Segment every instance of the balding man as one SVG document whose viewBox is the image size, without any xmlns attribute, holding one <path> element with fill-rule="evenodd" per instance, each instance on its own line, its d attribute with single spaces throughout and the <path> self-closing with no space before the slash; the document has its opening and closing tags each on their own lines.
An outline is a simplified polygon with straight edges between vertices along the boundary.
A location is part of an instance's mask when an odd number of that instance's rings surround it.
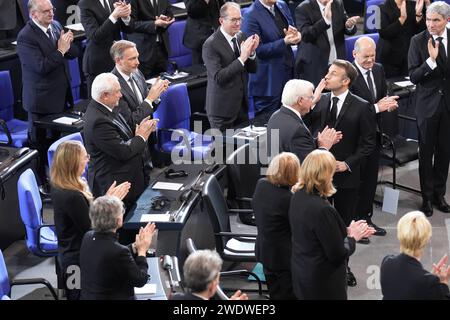
<svg viewBox="0 0 450 320">
<path fill-rule="evenodd" d="M 388 97 L 386 81 L 384 70 L 381 64 L 375 63 L 376 53 L 376 45 L 373 39 L 369 37 L 361 37 L 355 43 L 353 53 L 355 59 L 353 63 L 357 70 L 358 74 L 350 89 L 351 92 L 367 101 L 373 105 L 373 115 L 374 119 L 377 123 L 377 132 L 375 150 L 366 158 L 361 167 L 361 180 L 357 207 L 356 212 L 360 219 L 364 219 L 371 226 L 376 230 L 375 235 L 383 236 L 386 234 L 386 230 L 377 226 L 372 222 L 371 218 L 373 214 L 373 203 L 375 195 L 378 175 L 378 170 L 381 145 L 381 112 L 391 111 L 398 107 L 397 101 L 398 96 Z M 365 244 L 369 243 L 369 238 L 363 238 L 359 242 Z"/>
<path fill-rule="evenodd" d="M 116 109 L 122 96 L 120 84 L 116 76 L 110 73 L 102 73 L 95 78 L 92 85 L 92 100 L 88 106 L 85 116 L 84 134 L 86 151 L 90 154 L 88 182 L 92 192 L 95 197 L 105 194 L 110 185 L 115 181 L 119 184 L 126 181 L 131 183 L 130 191 L 123 201 L 129 210 L 145 188 L 145 184 L 142 154 L 146 147 L 148 138 L 151 132 L 155 131 L 157 121 L 148 117 L 143 119 L 138 126 L 135 122 L 131 127 Z"/>
</svg>

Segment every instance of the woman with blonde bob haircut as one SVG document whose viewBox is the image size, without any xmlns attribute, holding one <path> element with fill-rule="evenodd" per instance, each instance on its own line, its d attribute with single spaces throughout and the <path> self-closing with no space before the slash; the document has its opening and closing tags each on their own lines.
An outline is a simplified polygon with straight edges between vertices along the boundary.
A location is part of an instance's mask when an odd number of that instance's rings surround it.
<svg viewBox="0 0 450 320">
<path fill-rule="evenodd" d="M 87 183 L 82 176 L 86 166 L 89 160 L 89 156 L 81 143 L 77 141 L 65 141 L 58 146 L 56 150 L 50 172 L 51 182 L 51 193 L 54 210 L 54 219 L 58 241 L 59 262 L 65 277 L 67 267 L 73 265 L 79 265 L 79 253 L 83 236 L 91 227 L 91 222 L 89 216 L 89 208 L 93 198 Z M 116 186 L 114 182 L 106 194 L 110 195 L 114 195 L 121 199 L 127 194 L 130 187 L 130 183 L 126 182 Z M 79 290 L 66 290 L 67 299 L 78 299 L 80 294 Z"/>
<path fill-rule="evenodd" d="M 288 214 L 290 201 L 292 196 L 291 187 L 298 182 L 300 174 L 300 162 L 296 155 L 292 153 L 284 152 L 274 157 L 270 163 L 267 173 L 267 177 L 259 180 L 255 189 L 252 202 L 258 232 L 255 250 L 258 261 L 262 263 L 271 300 L 278 300 L 295 299 L 292 288 L 291 268 L 290 264 L 291 248 L 291 231 Z"/>
<path fill-rule="evenodd" d="M 395 256 L 390 254 L 383 259 L 380 272 L 380 282 L 384 300 L 435 300 L 450 299 L 449 289 L 447 284 L 450 276 L 450 266 L 447 265 L 448 258 L 445 254 L 437 264 L 433 264 L 433 272 L 431 273 L 425 270 L 420 261 L 423 255 L 424 249 L 431 239 L 432 233 L 432 228 L 430 223 L 424 214 L 419 211 L 413 211 L 404 215 L 399 221 L 397 225 L 397 237 L 400 243 L 400 254 Z"/>
<path fill-rule="evenodd" d="M 315 300 L 330 299 L 347 299 L 346 268 L 348 258 L 355 250 L 355 243 L 363 237 L 371 236 L 375 231 L 362 220 L 356 222 L 352 221 L 347 229 L 341 217 L 326 199 L 336 192 L 333 186 L 332 181 L 336 166 L 336 160 L 330 152 L 323 150 L 314 150 L 307 156 L 302 164 L 300 182 L 296 187 L 290 205 L 289 216 L 292 233 L 292 254 L 291 258 L 293 286 L 295 295 L 299 299 L 311 299 Z"/>
</svg>

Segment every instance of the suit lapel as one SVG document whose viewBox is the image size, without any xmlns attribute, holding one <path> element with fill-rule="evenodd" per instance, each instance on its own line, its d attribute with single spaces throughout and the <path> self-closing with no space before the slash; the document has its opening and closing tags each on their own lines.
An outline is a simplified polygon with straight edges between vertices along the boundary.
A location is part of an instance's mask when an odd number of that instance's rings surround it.
<svg viewBox="0 0 450 320">
<path fill-rule="evenodd" d="M 224 52 L 228 52 L 228 54 L 230 57 L 231 61 L 235 59 L 234 51 L 233 51 L 231 47 L 228 43 L 225 37 L 220 30 L 219 28 L 216 32 L 218 43 L 222 48 L 224 51 Z M 239 42 L 238 45 L 240 44 Z"/>
<path fill-rule="evenodd" d="M 32 20 L 28 20 L 30 21 L 28 22 L 34 31 L 38 39 L 42 39 L 42 42 L 40 43 L 45 43 L 50 48 L 54 48 L 54 46 L 51 39 L 49 39 L 49 38 Z M 55 32 L 54 33 L 55 38 L 57 36 Z M 52 23 L 52 28 L 54 28 L 54 26 Z M 52 30 L 55 31 L 57 30 Z"/>
<path fill-rule="evenodd" d="M 102 105 L 100 103 L 96 102 L 95 107 L 102 113 L 115 125 L 121 134 L 123 136 L 129 139 L 133 138 L 134 135 L 132 134 L 131 130 L 128 125 L 127 125 L 125 120 L 118 112 L 117 108 L 113 109 L 113 112 L 112 112 L 108 110 Z M 122 117 L 123 123 L 122 122 L 118 117 Z"/>
<path fill-rule="evenodd" d="M 125 80 L 121 74 L 120 74 L 116 68 L 114 68 L 112 72 L 114 74 L 117 76 L 120 84 L 122 93 L 125 97 L 127 100 L 131 100 L 132 104 L 131 106 L 134 110 L 134 107 L 138 105 L 139 103 L 137 100 L 137 98 L 127 82 Z"/>
<path fill-rule="evenodd" d="M 347 96 L 342 106 L 338 116 L 336 120 L 335 127 L 336 129 L 338 126 L 340 121 L 349 108 L 349 106 L 351 102 L 352 97 L 350 92 L 348 92 Z"/>
<path fill-rule="evenodd" d="M 322 94 L 322 96 L 319 102 L 320 104 L 322 100 L 323 106 L 320 110 L 320 128 L 324 128 L 325 126 L 327 115 L 328 111 L 329 113 L 330 104 L 331 102 L 330 101 L 331 93 L 324 93 L 326 94 Z"/>
</svg>

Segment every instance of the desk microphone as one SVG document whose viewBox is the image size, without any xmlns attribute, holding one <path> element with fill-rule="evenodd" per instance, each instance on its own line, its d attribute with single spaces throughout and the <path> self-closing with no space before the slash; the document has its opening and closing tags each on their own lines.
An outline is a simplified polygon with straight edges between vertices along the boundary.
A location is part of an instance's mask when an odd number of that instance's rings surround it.
<svg viewBox="0 0 450 320">
<path fill-rule="evenodd" d="M 174 282 L 171 271 L 172 271 L 173 267 L 172 263 L 172 259 L 170 255 L 164 255 L 163 258 L 163 269 L 166 270 L 169 276 L 169 283 L 171 291 L 172 292 L 174 292 L 173 284 Z"/>
</svg>

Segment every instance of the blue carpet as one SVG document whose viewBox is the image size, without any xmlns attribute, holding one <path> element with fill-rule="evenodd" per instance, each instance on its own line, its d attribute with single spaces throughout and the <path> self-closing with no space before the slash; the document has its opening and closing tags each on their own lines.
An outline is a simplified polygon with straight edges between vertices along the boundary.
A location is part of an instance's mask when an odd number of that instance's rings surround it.
<svg viewBox="0 0 450 320">
<path fill-rule="evenodd" d="M 256 274 L 262 282 L 266 282 L 265 276 L 263 270 L 263 266 L 261 263 L 257 263 L 253 269 L 252 272 Z M 248 279 L 250 281 L 256 281 L 256 280 L 253 276 L 249 276 Z"/>
</svg>

